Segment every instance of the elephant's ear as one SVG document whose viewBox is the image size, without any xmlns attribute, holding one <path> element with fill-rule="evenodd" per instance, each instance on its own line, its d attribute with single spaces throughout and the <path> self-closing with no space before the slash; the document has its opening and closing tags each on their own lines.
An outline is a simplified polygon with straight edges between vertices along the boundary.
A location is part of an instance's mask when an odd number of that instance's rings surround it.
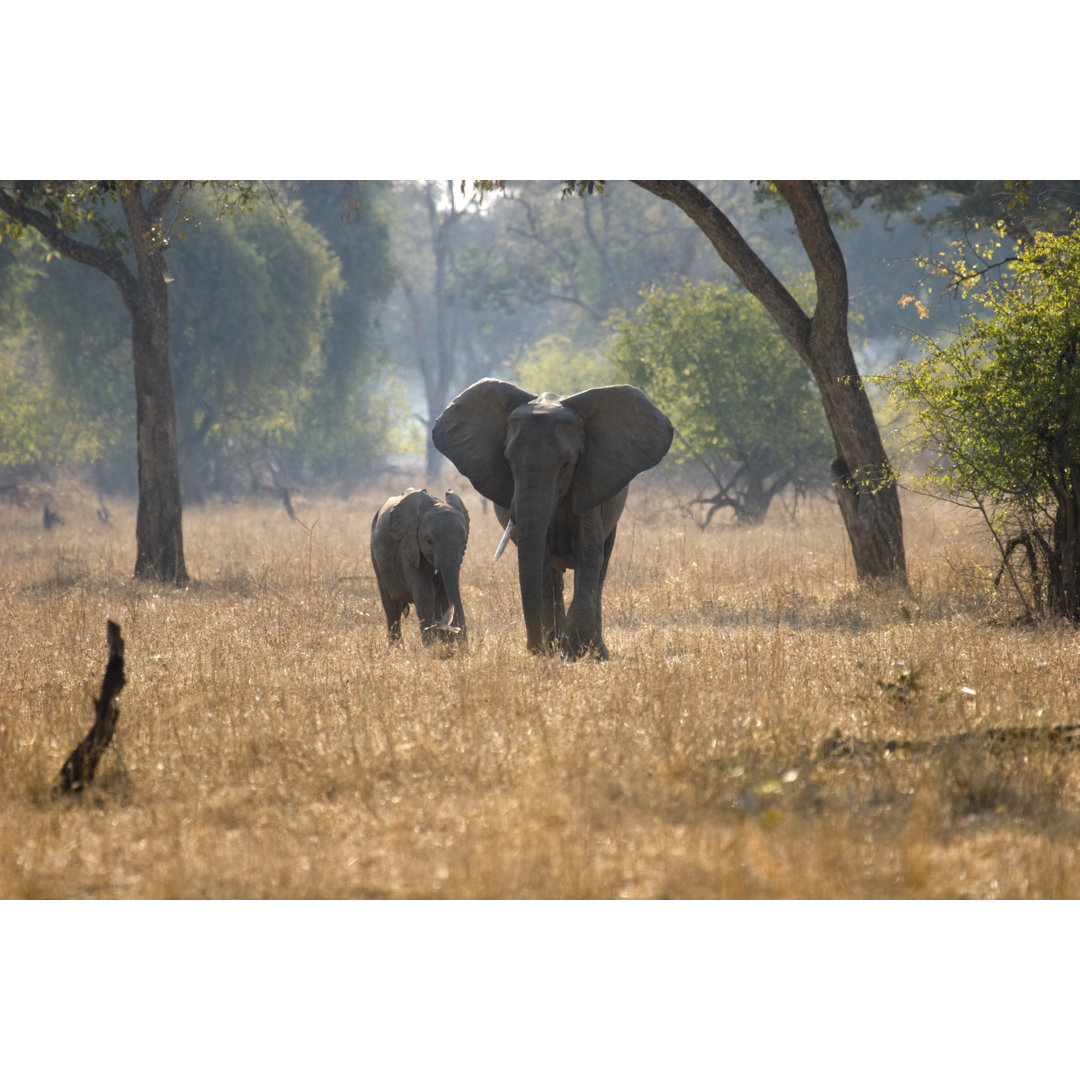
<svg viewBox="0 0 1080 1080">
<path fill-rule="evenodd" d="M 421 513 L 433 504 L 433 500 L 425 489 L 407 489 L 394 509 L 391 518 L 391 535 L 403 561 L 417 569 L 420 565 L 421 554 L 418 536 L 418 529 Z"/>
<path fill-rule="evenodd" d="M 467 544 L 469 533 L 469 516 L 468 511 L 461 497 L 451 490 L 445 491 L 444 501 L 455 509 L 462 515 L 465 526 L 465 538 Z"/>
<path fill-rule="evenodd" d="M 658 464 L 670 447 L 674 430 L 670 421 L 639 388 L 627 385 L 615 385 L 590 389 L 563 399 L 562 404 L 584 417 L 586 433 L 585 448 L 578 464 L 573 483 L 572 509 L 579 514 L 609 499 L 629 483 L 637 474 Z"/>
<path fill-rule="evenodd" d="M 432 437 L 435 447 L 449 459 L 481 495 L 504 507 L 510 507 L 513 495 L 513 477 L 504 453 L 508 412 L 531 400 L 534 396 L 508 382 L 486 378 L 475 383 L 456 397 L 439 416 L 432 429 Z"/>
</svg>

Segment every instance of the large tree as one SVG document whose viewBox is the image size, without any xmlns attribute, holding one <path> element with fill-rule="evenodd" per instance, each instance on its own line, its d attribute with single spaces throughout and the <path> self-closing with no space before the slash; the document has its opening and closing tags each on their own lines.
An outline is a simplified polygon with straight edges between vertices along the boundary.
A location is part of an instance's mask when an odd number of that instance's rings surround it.
<svg viewBox="0 0 1080 1080">
<path fill-rule="evenodd" d="M 377 308 L 393 283 L 388 229 L 379 220 L 380 185 L 334 182 L 265 183 L 262 197 L 242 214 L 221 214 L 219 185 L 190 191 L 184 196 L 185 242 L 169 245 L 169 352 L 177 417 L 179 466 L 184 510 L 207 494 L 250 482 L 291 484 L 303 479 L 354 481 L 374 456 L 391 452 L 405 402 L 374 333 Z M 47 245 L 32 228 L 17 241 L 0 243 L 0 325 L 10 366 L 38 364 L 42 381 L 78 409 L 54 416 L 70 428 L 66 442 L 45 440 L 57 449 L 76 446 L 103 488 L 136 482 L 136 435 L 130 318 L 107 277 L 69 258 L 41 258 Z M 43 460 L 45 442 L 22 445 L 22 460 Z M 121 207 L 109 203 L 99 214 L 122 228 Z"/>
<path fill-rule="evenodd" d="M 138 494 L 135 577 L 183 585 L 188 579 L 183 550 L 181 486 L 179 477 L 177 427 L 169 353 L 168 274 L 165 257 L 170 236 L 183 219 L 181 202 L 192 181 L 163 180 L 159 181 L 0 181 L 0 224 L 9 232 L 31 227 L 61 255 L 101 271 L 116 287 L 130 317 L 137 428 Z M 244 203 L 253 196 L 254 184 L 228 185 L 226 201 Z M 104 209 L 110 203 L 119 203 L 124 225 L 118 228 Z"/>
<path fill-rule="evenodd" d="M 863 582 L 894 582 L 907 585 L 901 513 L 895 479 L 855 362 L 848 334 L 848 282 L 844 258 L 831 227 L 820 189 L 811 181 L 776 181 L 772 184 L 793 215 L 800 241 L 810 261 L 816 286 L 816 304 L 809 314 L 749 245 L 731 221 L 699 187 L 686 180 L 638 180 L 637 185 L 677 205 L 697 225 L 746 288 L 760 301 L 790 344 L 808 366 L 819 389 L 836 448 L 833 470 L 835 490 L 852 549 L 857 578 Z"/>
</svg>

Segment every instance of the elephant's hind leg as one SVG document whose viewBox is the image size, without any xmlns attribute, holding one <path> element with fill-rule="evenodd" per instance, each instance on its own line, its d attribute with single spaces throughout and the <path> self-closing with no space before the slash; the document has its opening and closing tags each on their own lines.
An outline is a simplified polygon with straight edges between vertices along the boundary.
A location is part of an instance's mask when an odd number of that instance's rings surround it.
<svg viewBox="0 0 1080 1080">
<path fill-rule="evenodd" d="M 408 613 L 409 604 L 395 598 L 380 587 L 380 596 L 386 617 L 387 625 L 388 641 L 392 645 L 400 642 L 402 637 L 401 628 L 401 618 Z"/>
</svg>

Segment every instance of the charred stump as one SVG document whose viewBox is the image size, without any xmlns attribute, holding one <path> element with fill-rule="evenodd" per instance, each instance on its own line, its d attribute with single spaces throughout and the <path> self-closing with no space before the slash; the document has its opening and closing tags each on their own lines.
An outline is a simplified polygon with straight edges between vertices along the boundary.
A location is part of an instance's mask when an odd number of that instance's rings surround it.
<svg viewBox="0 0 1080 1080">
<path fill-rule="evenodd" d="M 87 735 L 64 763 L 53 789 L 54 794 L 80 793 L 93 779 L 101 757 L 111 740 L 119 715 L 115 699 L 125 684 L 124 661 L 124 643 L 119 626 L 110 620 L 106 622 L 109 657 L 103 678 L 100 697 L 95 698 L 95 721 Z"/>
</svg>

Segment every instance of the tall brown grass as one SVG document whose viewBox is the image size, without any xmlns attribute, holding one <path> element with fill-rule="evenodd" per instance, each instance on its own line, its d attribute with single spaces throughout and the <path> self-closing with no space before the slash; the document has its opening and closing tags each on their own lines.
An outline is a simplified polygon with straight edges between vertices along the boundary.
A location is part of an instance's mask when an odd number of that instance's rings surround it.
<svg viewBox="0 0 1080 1080">
<path fill-rule="evenodd" d="M 837 509 L 826 501 L 802 505 L 796 518 L 778 505 L 761 528 L 696 528 L 660 476 L 637 481 L 621 524 L 605 593 L 605 634 L 612 660 L 571 663 L 526 654 L 513 555 L 491 565 L 500 527 L 475 496 L 463 588 L 471 635 L 466 647 L 424 649 L 410 614 L 402 648 L 390 649 L 367 550 L 371 514 L 399 485 L 379 485 L 348 500 L 297 501 L 297 523 L 278 504 L 197 506 L 184 512 L 190 588 L 179 590 L 133 582 L 134 507 L 121 507 L 102 525 L 90 501 L 67 500 L 64 525 L 45 532 L 38 507 L 0 509 L 0 602 L 5 630 L 0 674 L 0 896 L 176 898 L 757 898 L 1080 897 L 1080 753 L 1044 732 L 1077 722 L 1079 637 L 1071 625 L 1018 626 L 1016 606 L 988 585 L 992 555 L 974 525 L 953 509 L 909 498 L 904 509 L 912 594 L 867 595 L 856 588 Z M 88 729 L 105 659 L 105 619 L 121 624 L 129 673 L 116 734 L 93 785 L 81 799 L 49 797 L 59 766 Z M 1023 729 L 1008 740 L 984 737 L 1001 729 Z"/>
</svg>

